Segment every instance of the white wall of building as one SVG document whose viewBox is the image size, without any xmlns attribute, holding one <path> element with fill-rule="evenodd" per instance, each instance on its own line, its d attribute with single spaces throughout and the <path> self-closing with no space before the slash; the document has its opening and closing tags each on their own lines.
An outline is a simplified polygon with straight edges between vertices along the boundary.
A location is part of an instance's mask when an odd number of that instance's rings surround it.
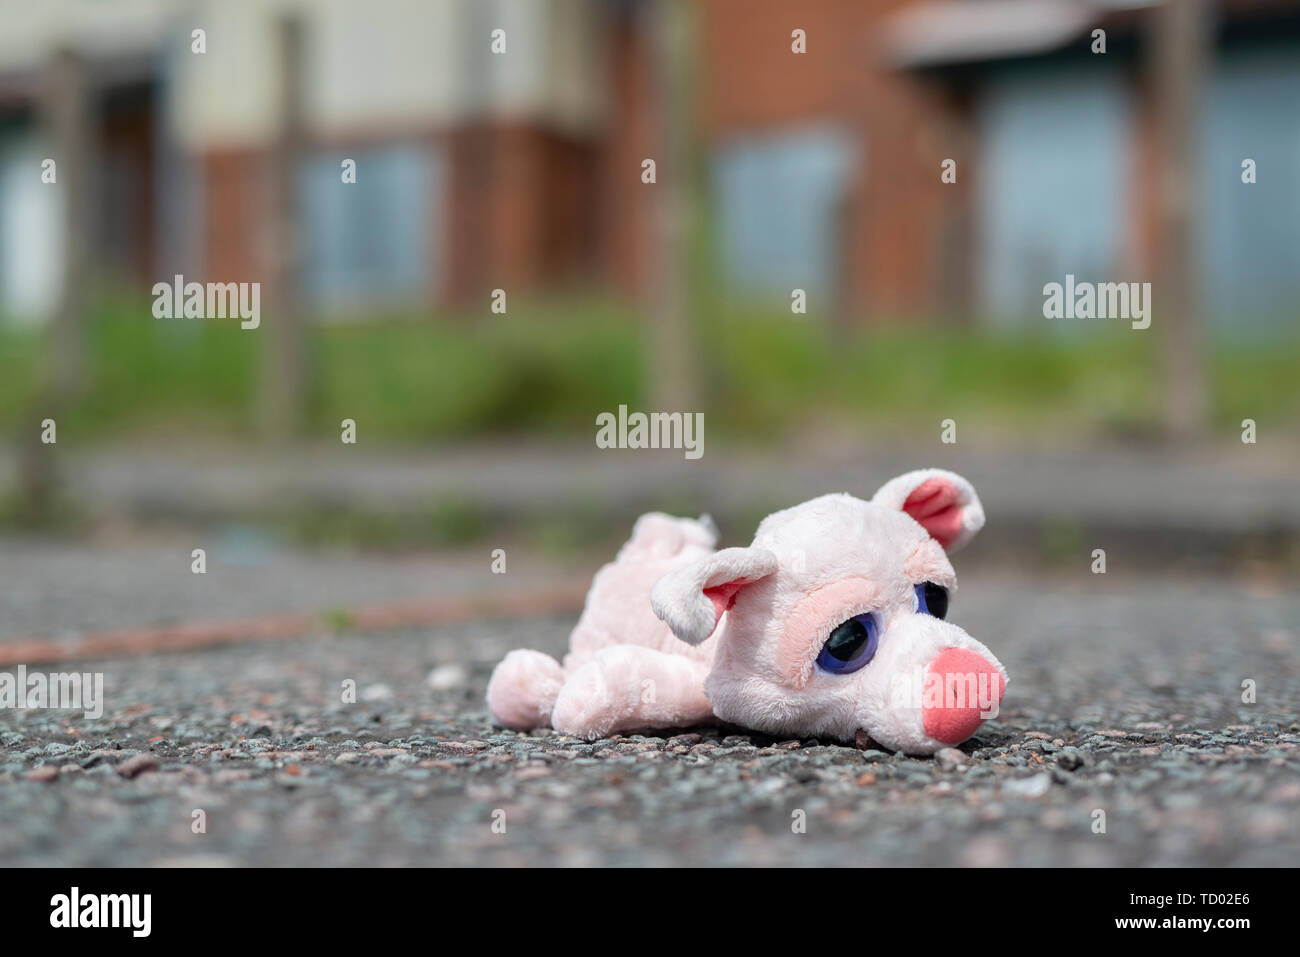
<svg viewBox="0 0 1300 957">
<path fill-rule="evenodd" d="M 99 0 L 0 0 L 0 73 L 37 70 L 57 47 L 70 46 L 96 56 L 152 56 L 173 66 L 175 128 L 188 148 L 261 144 L 275 133 L 279 83 L 275 42 L 276 19 L 287 10 L 302 13 L 308 35 L 307 111 L 313 129 L 326 135 L 446 125 L 486 112 L 501 118 L 531 120 L 579 131 L 598 123 L 604 103 L 603 56 L 597 24 L 602 0 Z M 493 29 L 506 31 L 506 54 L 493 56 L 489 48 Z M 206 31 L 206 54 L 190 54 L 192 30 Z"/>
<path fill-rule="evenodd" d="M 599 14 L 598 0 L 384 0 L 313 0 L 261 0 L 244 3 L 202 0 L 186 18 L 207 31 L 207 54 L 176 58 L 176 127 L 186 147 L 259 145 L 275 135 L 279 82 L 275 42 L 275 20 L 283 10 L 301 9 L 307 31 L 304 93 L 308 124 L 314 133 L 333 137 L 447 126 L 486 114 L 505 120 L 529 120 L 580 131 L 598 123 L 604 100 L 598 72 L 604 59 L 591 18 Z M 491 53 L 492 30 L 505 30 L 506 53 Z M 188 31 L 171 42 L 188 43 Z"/>
</svg>

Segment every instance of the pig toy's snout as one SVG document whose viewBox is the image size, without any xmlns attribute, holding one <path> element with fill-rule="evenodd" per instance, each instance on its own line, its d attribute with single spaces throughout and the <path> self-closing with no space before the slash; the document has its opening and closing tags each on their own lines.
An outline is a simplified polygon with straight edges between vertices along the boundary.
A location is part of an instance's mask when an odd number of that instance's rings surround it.
<svg viewBox="0 0 1300 957">
<path fill-rule="evenodd" d="M 967 740 L 985 721 L 996 718 L 1007 685 L 1007 673 L 992 652 L 955 624 L 920 613 L 897 615 L 881 639 L 877 661 L 863 669 L 863 692 L 855 718 L 861 731 L 886 748 L 914 755 L 928 755 Z"/>
<path fill-rule="evenodd" d="M 1005 683 L 1001 670 L 981 654 L 962 648 L 950 647 L 941 651 L 930 663 L 927 670 L 927 695 L 922 711 L 924 732 L 932 739 L 948 744 L 958 744 L 969 738 L 987 718 L 995 717 L 1005 691 Z"/>
</svg>

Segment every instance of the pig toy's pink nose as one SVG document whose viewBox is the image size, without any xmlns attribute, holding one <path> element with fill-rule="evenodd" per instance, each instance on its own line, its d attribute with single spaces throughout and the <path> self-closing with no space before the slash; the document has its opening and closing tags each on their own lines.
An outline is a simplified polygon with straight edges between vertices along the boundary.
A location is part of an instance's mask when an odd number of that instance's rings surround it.
<svg viewBox="0 0 1300 957">
<path fill-rule="evenodd" d="M 926 695 L 923 708 L 923 727 L 927 735 L 946 744 L 958 744 L 970 737 L 983 721 L 1001 702 L 1005 689 L 1003 678 L 998 668 L 982 656 L 966 649 L 948 648 L 938 654 L 928 667 Z"/>
</svg>

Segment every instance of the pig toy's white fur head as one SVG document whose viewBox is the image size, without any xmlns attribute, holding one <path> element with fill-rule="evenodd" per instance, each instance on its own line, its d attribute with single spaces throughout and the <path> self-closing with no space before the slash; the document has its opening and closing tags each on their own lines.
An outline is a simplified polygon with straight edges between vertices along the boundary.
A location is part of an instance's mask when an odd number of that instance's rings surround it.
<svg viewBox="0 0 1300 957">
<path fill-rule="evenodd" d="M 995 715 L 1006 683 L 1006 670 L 981 643 L 925 606 L 925 586 L 955 592 L 956 578 L 946 553 L 965 544 L 984 525 L 983 509 L 970 483 L 952 472 L 927 468 L 888 481 L 869 502 L 844 494 L 826 495 L 768 516 L 759 526 L 751 547 L 723 549 L 663 577 L 652 590 L 652 608 L 684 642 L 700 644 L 717 630 L 715 656 L 704 688 L 716 716 L 725 721 L 777 735 L 809 735 L 851 740 L 861 732 L 888 749 L 924 755 L 965 740 L 984 718 Z M 844 663 L 823 654 L 838 627 L 860 620 L 875 633 L 865 664 Z"/>
</svg>

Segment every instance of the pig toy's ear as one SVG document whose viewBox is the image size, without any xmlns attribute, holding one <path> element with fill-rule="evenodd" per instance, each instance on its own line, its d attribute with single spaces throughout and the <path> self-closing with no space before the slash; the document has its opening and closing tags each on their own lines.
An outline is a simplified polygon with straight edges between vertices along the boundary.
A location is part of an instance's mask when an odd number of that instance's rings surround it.
<svg viewBox="0 0 1300 957">
<path fill-rule="evenodd" d="M 982 505 L 971 484 L 959 474 L 939 469 L 923 469 L 901 475 L 885 483 L 873 496 L 872 501 L 890 508 L 902 510 L 925 528 L 946 551 L 952 552 L 964 546 L 983 526 L 985 518 Z"/>
<path fill-rule="evenodd" d="M 665 575 L 652 589 L 651 602 L 654 613 L 667 624 L 678 638 L 690 644 L 699 644 L 711 635 L 723 613 L 730 608 L 741 588 L 765 578 L 776 571 L 778 564 L 777 556 L 767 549 L 738 547 L 724 549 Z"/>
</svg>

